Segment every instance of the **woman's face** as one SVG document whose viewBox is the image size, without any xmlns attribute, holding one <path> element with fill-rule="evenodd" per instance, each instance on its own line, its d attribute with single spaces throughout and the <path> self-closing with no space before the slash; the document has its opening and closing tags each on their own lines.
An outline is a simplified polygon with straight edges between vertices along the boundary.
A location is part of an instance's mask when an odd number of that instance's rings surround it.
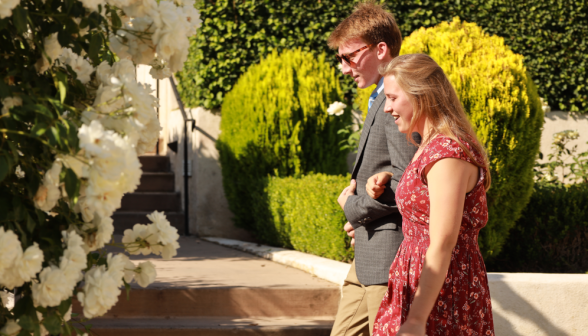
<svg viewBox="0 0 588 336">
<path fill-rule="evenodd" d="M 406 94 L 398 85 L 394 76 L 386 76 L 384 79 L 384 92 L 386 96 L 386 101 L 384 111 L 385 113 L 389 113 L 395 120 L 395 122 L 398 127 L 400 132 L 404 133 L 408 133 L 413 115 L 413 107 Z"/>
</svg>

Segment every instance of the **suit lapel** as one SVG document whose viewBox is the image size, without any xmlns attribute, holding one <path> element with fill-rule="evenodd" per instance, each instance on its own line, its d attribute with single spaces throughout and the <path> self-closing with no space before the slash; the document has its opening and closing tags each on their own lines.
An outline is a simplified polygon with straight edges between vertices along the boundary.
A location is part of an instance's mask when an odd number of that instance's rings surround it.
<svg viewBox="0 0 588 336">
<path fill-rule="evenodd" d="M 364 123 L 360 140 L 358 147 L 358 151 L 355 164 L 352 173 L 352 178 L 355 178 L 357 173 L 358 168 L 358 163 L 363 154 L 364 149 L 372 126 L 374 122 L 376 116 L 385 100 L 385 95 L 383 90 L 376 98 L 372 104 L 371 108 L 369 109 Z"/>
</svg>

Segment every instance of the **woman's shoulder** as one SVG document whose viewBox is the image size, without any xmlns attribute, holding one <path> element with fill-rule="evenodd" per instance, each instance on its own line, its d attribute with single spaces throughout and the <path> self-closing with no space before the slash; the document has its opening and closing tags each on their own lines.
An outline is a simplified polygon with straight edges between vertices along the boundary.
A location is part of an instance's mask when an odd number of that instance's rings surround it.
<svg viewBox="0 0 588 336">
<path fill-rule="evenodd" d="M 427 150 L 423 152 L 423 157 L 420 166 L 422 167 L 442 159 L 445 158 L 456 158 L 471 162 L 470 157 L 465 152 L 463 146 L 477 158 L 478 155 L 468 142 L 461 139 L 457 140 L 445 135 L 440 134 L 433 138 L 427 146 Z"/>
</svg>

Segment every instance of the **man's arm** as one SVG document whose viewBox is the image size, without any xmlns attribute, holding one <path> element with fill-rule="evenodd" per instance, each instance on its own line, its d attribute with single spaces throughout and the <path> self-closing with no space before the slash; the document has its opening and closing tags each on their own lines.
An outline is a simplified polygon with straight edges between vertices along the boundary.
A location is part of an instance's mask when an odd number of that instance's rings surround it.
<svg viewBox="0 0 588 336">
<path fill-rule="evenodd" d="M 348 197 L 343 208 L 346 218 L 354 229 L 360 226 L 368 224 L 375 220 L 383 217 L 399 211 L 396 205 L 388 205 L 373 199 L 367 195 L 360 196 L 358 195 L 353 195 Z"/>
</svg>

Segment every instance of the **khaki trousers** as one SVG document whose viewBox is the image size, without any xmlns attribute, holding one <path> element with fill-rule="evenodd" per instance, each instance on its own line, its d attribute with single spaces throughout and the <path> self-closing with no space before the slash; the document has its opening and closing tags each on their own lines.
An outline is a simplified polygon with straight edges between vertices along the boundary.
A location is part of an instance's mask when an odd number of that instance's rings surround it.
<svg viewBox="0 0 588 336">
<path fill-rule="evenodd" d="M 383 298 L 388 288 L 386 284 L 365 286 L 361 284 L 357 278 L 354 261 L 342 288 L 342 294 L 333 328 L 331 332 L 331 336 L 367 336 L 372 334 L 375 318 Z"/>
</svg>

